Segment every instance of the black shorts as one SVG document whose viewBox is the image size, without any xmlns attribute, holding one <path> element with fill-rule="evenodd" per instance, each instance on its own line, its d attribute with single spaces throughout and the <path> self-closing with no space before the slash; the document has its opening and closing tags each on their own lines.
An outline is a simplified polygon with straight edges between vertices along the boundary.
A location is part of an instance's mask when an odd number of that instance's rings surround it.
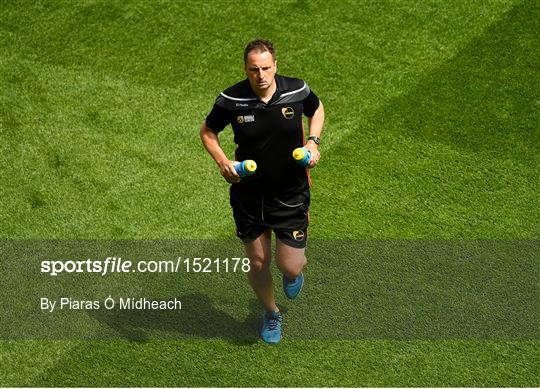
<svg viewBox="0 0 540 389">
<path fill-rule="evenodd" d="M 250 243 L 268 229 L 272 229 L 279 240 L 292 247 L 305 249 L 307 240 L 307 231 L 309 220 L 310 193 L 309 188 L 301 192 L 286 196 L 260 192 L 237 185 L 232 185 L 230 189 L 230 201 L 237 230 L 237 236 L 245 243 Z"/>
</svg>

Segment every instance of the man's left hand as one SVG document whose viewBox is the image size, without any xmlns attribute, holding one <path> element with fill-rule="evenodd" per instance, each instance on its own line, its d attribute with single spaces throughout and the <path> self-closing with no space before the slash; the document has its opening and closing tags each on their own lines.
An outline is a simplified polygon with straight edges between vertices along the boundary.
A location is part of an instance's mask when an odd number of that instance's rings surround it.
<svg viewBox="0 0 540 389">
<path fill-rule="evenodd" d="M 319 151 L 318 150 L 318 146 L 314 141 L 310 140 L 306 143 L 305 147 L 311 154 L 311 158 L 308 165 L 308 168 L 312 168 L 316 166 L 319 162 L 321 155 Z"/>
</svg>

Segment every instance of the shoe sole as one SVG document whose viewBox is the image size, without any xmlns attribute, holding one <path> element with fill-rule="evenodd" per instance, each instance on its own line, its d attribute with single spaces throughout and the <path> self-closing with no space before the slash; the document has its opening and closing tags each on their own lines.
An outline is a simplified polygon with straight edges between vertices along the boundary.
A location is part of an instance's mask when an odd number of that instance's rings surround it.
<svg viewBox="0 0 540 389">
<path fill-rule="evenodd" d="M 259 339 L 265 344 L 272 345 L 272 344 L 276 344 L 280 343 L 283 339 L 283 336 L 281 336 L 281 337 L 278 341 L 274 342 L 268 342 L 263 339 L 259 335 Z"/>
</svg>

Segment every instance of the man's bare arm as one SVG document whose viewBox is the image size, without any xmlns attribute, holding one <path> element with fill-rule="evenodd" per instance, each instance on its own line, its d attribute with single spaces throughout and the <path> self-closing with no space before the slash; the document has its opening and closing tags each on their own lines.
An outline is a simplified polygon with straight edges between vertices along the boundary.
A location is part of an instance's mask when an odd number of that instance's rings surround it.
<svg viewBox="0 0 540 389">
<path fill-rule="evenodd" d="M 228 182 L 233 183 L 240 181 L 240 177 L 239 176 L 234 168 L 234 161 L 230 161 L 225 154 L 222 148 L 221 148 L 218 136 L 213 130 L 206 126 L 206 122 L 203 120 L 200 131 L 200 136 L 203 144 L 208 153 L 210 154 L 218 166 L 221 174 Z"/>
<path fill-rule="evenodd" d="M 322 132 L 324 123 L 325 115 L 324 108 L 322 102 L 323 101 L 319 101 L 319 105 L 317 109 L 312 117 L 308 117 L 308 121 L 309 135 L 314 136 L 320 137 Z M 311 153 L 312 157 L 309 163 L 309 167 L 314 167 L 318 163 L 320 158 L 320 154 L 318 150 L 318 146 L 313 140 L 309 140 L 305 146 Z"/>
</svg>

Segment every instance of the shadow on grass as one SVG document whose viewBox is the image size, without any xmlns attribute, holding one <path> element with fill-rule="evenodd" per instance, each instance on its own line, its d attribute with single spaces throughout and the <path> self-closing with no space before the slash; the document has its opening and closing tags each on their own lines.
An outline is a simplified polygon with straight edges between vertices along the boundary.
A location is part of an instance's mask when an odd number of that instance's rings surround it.
<svg viewBox="0 0 540 389">
<path fill-rule="evenodd" d="M 334 144 L 326 162 L 317 168 L 320 175 L 334 180 L 321 180 L 322 201 L 350 204 L 342 209 L 333 208 L 329 224 L 332 234 L 349 234 L 354 227 L 356 235 L 377 235 L 381 229 L 386 236 L 489 237 L 532 237 L 537 226 L 537 209 L 533 205 L 535 193 L 529 182 L 537 182 L 538 147 L 540 143 L 538 127 L 540 97 L 537 86 L 540 82 L 538 68 L 539 47 L 536 32 L 539 28 L 540 8 L 537 2 L 524 2 L 513 7 L 498 20 L 462 48 L 455 56 L 420 79 L 416 87 L 390 101 L 359 124 L 355 131 Z M 331 187 L 336 181 L 341 183 L 338 192 Z M 366 221 L 353 224 L 351 220 Z M 356 168 L 350 168 L 352 160 Z"/>
<path fill-rule="evenodd" d="M 536 32 L 540 29 L 540 8 L 537 2 L 524 2 L 513 7 L 480 35 L 473 39 L 451 59 L 422 78 L 414 89 L 403 95 L 392 100 L 380 111 L 375 114 L 367 125 L 374 131 L 393 134 L 403 134 L 428 143 L 440 143 L 475 152 L 482 151 L 492 152 L 495 157 L 531 158 L 540 141 L 538 129 L 538 105 L 540 97 L 537 86 L 539 82 L 538 64 L 539 48 Z M 363 141 L 365 133 L 363 128 L 358 134 L 358 141 Z"/>
<path fill-rule="evenodd" d="M 217 309 L 213 305 L 209 297 L 201 293 L 194 293 L 181 296 L 177 299 L 182 302 L 182 310 L 123 310 L 117 309 L 88 311 L 90 316 L 114 330 L 120 338 L 137 342 L 144 342 L 150 339 L 187 339 L 194 338 L 211 339 L 215 338 L 228 340 L 238 344 L 253 343 L 257 341 L 260 322 L 260 306 L 256 299 L 250 300 L 250 313 L 242 322 L 227 313 Z M 155 300 L 148 297 L 149 301 Z"/>
<path fill-rule="evenodd" d="M 497 23 L 463 49 L 458 56 L 427 77 L 413 93 L 396 103 L 395 119 L 402 117 L 404 131 L 416 137 L 443 142 L 476 151 L 487 150 L 497 153 L 503 151 L 510 156 L 519 157 L 532 156 L 526 152 L 522 155 L 519 149 L 531 152 L 538 143 L 538 55 L 539 48 L 536 33 L 540 27 L 540 8 L 536 2 L 524 2 L 513 8 Z"/>
</svg>

